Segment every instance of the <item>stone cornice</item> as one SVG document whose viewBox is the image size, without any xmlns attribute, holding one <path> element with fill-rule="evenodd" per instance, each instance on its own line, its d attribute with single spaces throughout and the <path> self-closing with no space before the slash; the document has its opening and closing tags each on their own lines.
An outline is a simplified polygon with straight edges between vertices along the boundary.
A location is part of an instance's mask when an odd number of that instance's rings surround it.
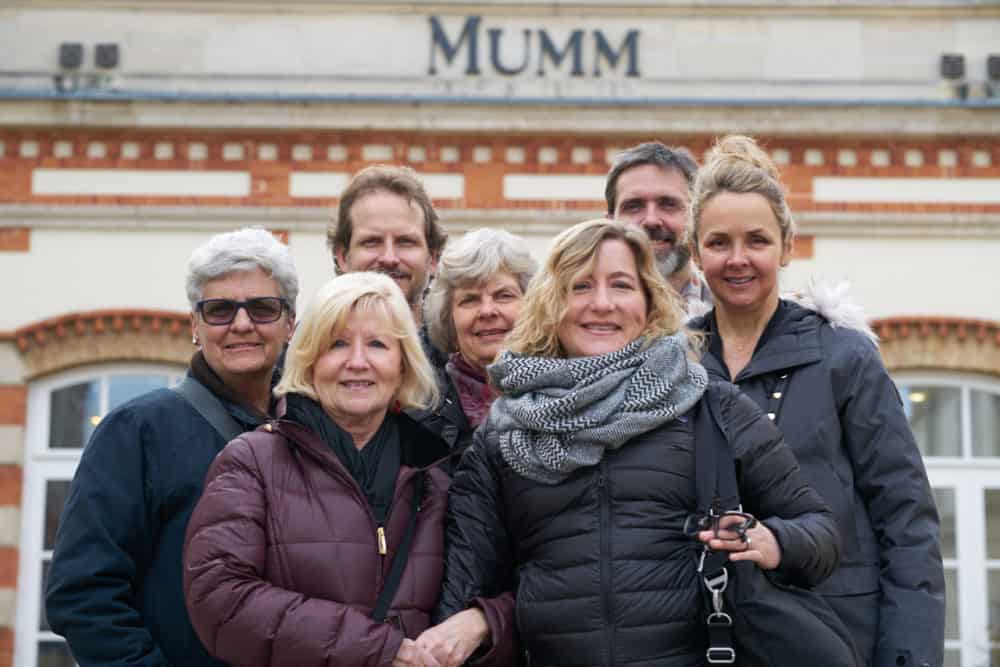
<svg viewBox="0 0 1000 667">
<path fill-rule="evenodd" d="M 1000 376 L 1000 323 L 991 321 L 948 317 L 920 316 L 881 318 L 872 322 L 873 327 L 880 338 L 880 350 L 886 366 L 890 371 L 911 370 L 945 370 L 976 373 Z"/>
<path fill-rule="evenodd" d="M 0 205 L 0 227 L 24 227 L 42 229 L 115 229 L 228 230 L 250 223 L 291 232 L 323 233 L 333 208 L 311 206 L 293 207 L 137 206 L 25 205 Z M 800 233 L 821 238 L 955 238 L 1000 239 L 1000 213 L 869 213 L 812 211 L 795 214 Z M 473 209 L 442 209 L 439 213 L 449 231 L 460 232 L 483 226 L 502 228 L 513 233 L 536 236 L 552 236 L 572 224 L 605 214 L 596 203 L 593 207 L 564 210 L 512 209 L 477 210 Z"/>
<path fill-rule="evenodd" d="M 737 105 L 671 102 L 590 105 L 576 100 L 571 106 L 541 102 L 518 102 L 515 114 L 502 111 L 513 107 L 501 99 L 490 102 L 465 100 L 462 104 L 427 101 L 260 101 L 239 103 L 176 101 L 133 101 L 37 100 L 28 98 L 0 100 L 0 126 L 27 127 L 148 128 L 184 128 L 240 130 L 325 130 L 335 126 L 341 130 L 400 130 L 462 132 L 563 133 L 567 131 L 567 108 L 572 108 L 572 132 L 582 134 L 619 135 L 624 127 L 634 134 L 715 134 L 742 133 L 777 136 L 870 137 L 887 136 L 1000 136 L 1000 115 L 996 107 L 949 105 L 927 106 L 811 106 L 807 104 L 761 105 Z"/>
<path fill-rule="evenodd" d="M 27 380 L 76 366 L 97 363 L 119 361 L 143 361 L 178 364 L 186 364 L 194 350 L 190 342 L 190 319 L 188 313 L 162 310 L 128 309 L 108 309 L 67 314 L 33 323 L 9 332 L 0 332 L 0 340 L 14 341 L 22 357 Z"/>
<path fill-rule="evenodd" d="M 924 17 L 972 17 L 1000 15 L 1000 7 L 975 0 L 629 0 L 613 3 L 602 0 L 432 0 L 419 3 L 420 12 L 432 13 L 476 12 L 485 15 L 520 15 L 545 16 L 584 12 L 595 15 L 619 16 L 625 13 L 642 17 L 698 14 L 710 16 L 743 15 L 755 10 L 766 9 L 770 15 L 831 17 L 856 16 L 902 17 L 910 19 Z M 276 13 L 276 3 L 264 0 L 217 0 L 208 6 L 201 0 L 146 0 L 140 3 L 133 0 L 9 0 L 8 6 L 23 9 L 129 9 L 140 5 L 143 10 L 225 13 L 229 12 Z M 352 12 L 395 14 L 414 11 L 414 3 L 395 0 L 372 0 L 366 3 L 355 0 L 284 0 L 280 5 L 281 14 L 309 13 Z"/>
</svg>

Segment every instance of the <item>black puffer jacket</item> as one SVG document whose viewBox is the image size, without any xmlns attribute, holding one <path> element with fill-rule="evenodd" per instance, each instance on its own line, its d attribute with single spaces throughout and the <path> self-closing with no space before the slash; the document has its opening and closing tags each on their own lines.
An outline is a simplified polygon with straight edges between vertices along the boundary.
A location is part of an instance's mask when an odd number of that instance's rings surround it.
<svg viewBox="0 0 1000 667">
<path fill-rule="evenodd" d="M 818 589 L 838 609 L 858 606 L 866 595 L 876 618 L 865 621 L 857 608 L 841 616 L 854 636 L 875 647 L 874 666 L 941 665 L 944 636 L 944 582 L 938 538 L 938 518 L 926 473 L 894 384 L 882 364 L 877 347 L 857 327 L 865 324 L 851 321 L 850 307 L 833 290 L 819 285 L 803 297 L 834 320 L 791 301 L 782 301 L 766 328 L 748 365 L 733 379 L 742 391 L 775 417 L 809 484 L 830 504 L 843 539 L 844 555 L 840 567 Z M 711 376 L 729 380 L 720 342 L 713 336 L 703 362 Z M 714 313 L 691 322 L 693 327 L 714 334 Z"/>
<path fill-rule="evenodd" d="M 468 600 L 485 607 L 481 599 L 516 590 L 516 627 L 532 665 L 615 665 L 633 667 L 693 666 L 703 664 L 706 642 L 695 556 L 699 545 L 683 532 L 684 519 L 695 510 L 693 414 L 689 413 L 606 453 L 599 466 L 582 469 L 557 486 L 542 485 L 515 474 L 499 453 L 497 433 L 489 422 L 478 431 L 455 476 L 449 499 L 445 581 L 438 615 L 443 618 L 466 608 Z M 839 540 L 828 507 L 802 480 L 791 452 L 782 444 L 780 434 L 753 403 L 726 384 L 705 395 L 716 396 L 733 443 L 744 509 L 766 519 L 782 546 L 782 566 L 786 575 L 804 586 L 818 583 L 834 569 L 839 557 Z M 493 637 L 494 642 L 514 642 L 514 636 Z"/>
</svg>

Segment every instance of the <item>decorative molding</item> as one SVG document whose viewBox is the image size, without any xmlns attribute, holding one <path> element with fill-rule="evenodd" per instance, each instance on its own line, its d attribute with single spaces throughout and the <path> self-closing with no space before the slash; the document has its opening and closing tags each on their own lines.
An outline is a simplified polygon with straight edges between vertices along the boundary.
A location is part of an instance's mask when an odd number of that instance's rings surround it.
<svg viewBox="0 0 1000 667">
<path fill-rule="evenodd" d="M 456 100 L 456 104 L 424 99 L 407 103 L 384 101 L 249 102 L 236 104 L 179 101 L 0 100 L 0 127 L 33 128 L 221 129 L 274 130 L 327 130 L 456 132 L 567 133 L 567 105 L 529 100 L 514 104 L 497 101 Z M 572 103 L 572 128 L 573 133 L 620 136 L 624 129 L 633 134 L 656 136 L 684 134 L 709 135 L 736 133 L 778 136 L 866 137 L 1000 137 L 995 108 L 952 106 L 917 107 L 901 105 L 870 106 L 750 105 L 721 100 L 712 105 L 679 99 L 671 103 L 600 104 L 577 100 Z"/>
<path fill-rule="evenodd" d="M 19 204 L 0 206 L 0 228 L 59 229 L 163 229 L 181 231 L 228 231 L 240 226 L 256 224 L 289 232 L 323 233 L 333 211 L 331 207 L 319 206 L 272 207 L 262 206 L 137 206 Z M 804 211 L 795 214 L 800 234 L 820 238 L 923 238 L 1000 239 L 1000 213 L 900 213 L 821 211 Z M 438 210 L 448 231 L 459 232 L 485 226 L 501 228 L 516 234 L 536 236 L 551 236 L 578 222 L 604 215 L 603 202 L 565 202 L 563 208 L 465 209 L 452 208 Z"/>
<path fill-rule="evenodd" d="M 82 365 L 116 361 L 146 361 L 187 365 L 193 352 L 190 340 L 190 318 L 188 313 L 174 311 L 133 309 L 113 309 L 73 313 L 37 322 L 0 336 L 14 341 L 23 358 L 26 381 L 51 373 Z"/>
<path fill-rule="evenodd" d="M 918 316 L 882 318 L 872 322 L 873 327 L 880 338 L 880 350 L 887 369 L 891 371 L 912 370 L 944 370 L 979 373 L 1000 376 L 1000 323 L 990 321 L 948 317 Z"/>
</svg>

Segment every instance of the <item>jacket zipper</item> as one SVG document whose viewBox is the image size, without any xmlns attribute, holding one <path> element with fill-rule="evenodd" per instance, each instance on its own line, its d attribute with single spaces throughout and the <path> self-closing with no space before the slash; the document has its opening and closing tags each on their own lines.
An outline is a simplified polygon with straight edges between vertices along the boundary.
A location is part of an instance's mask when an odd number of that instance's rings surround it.
<svg viewBox="0 0 1000 667">
<path fill-rule="evenodd" d="M 615 631 L 611 616 L 611 581 L 612 575 L 611 552 L 611 515 L 607 473 L 607 458 L 602 458 L 598 479 L 598 490 L 600 505 L 600 532 L 601 536 L 600 555 L 602 608 L 607 640 L 607 647 L 609 659 L 607 664 L 613 667 L 615 663 L 614 639 Z"/>
</svg>

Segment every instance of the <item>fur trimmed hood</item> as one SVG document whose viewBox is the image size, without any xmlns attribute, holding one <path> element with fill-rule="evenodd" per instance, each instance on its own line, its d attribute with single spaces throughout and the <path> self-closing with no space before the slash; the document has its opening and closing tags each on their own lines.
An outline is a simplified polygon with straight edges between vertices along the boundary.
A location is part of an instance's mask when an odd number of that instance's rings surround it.
<svg viewBox="0 0 1000 667">
<path fill-rule="evenodd" d="M 878 336 L 869 324 L 863 306 L 849 295 L 850 285 L 849 281 L 831 282 L 811 280 L 807 286 L 799 290 L 782 294 L 782 298 L 787 299 L 807 309 L 815 311 L 826 319 L 833 328 L 843 327 L 859 331 L 875 344 L 879 342 Z"/>
</svg>

